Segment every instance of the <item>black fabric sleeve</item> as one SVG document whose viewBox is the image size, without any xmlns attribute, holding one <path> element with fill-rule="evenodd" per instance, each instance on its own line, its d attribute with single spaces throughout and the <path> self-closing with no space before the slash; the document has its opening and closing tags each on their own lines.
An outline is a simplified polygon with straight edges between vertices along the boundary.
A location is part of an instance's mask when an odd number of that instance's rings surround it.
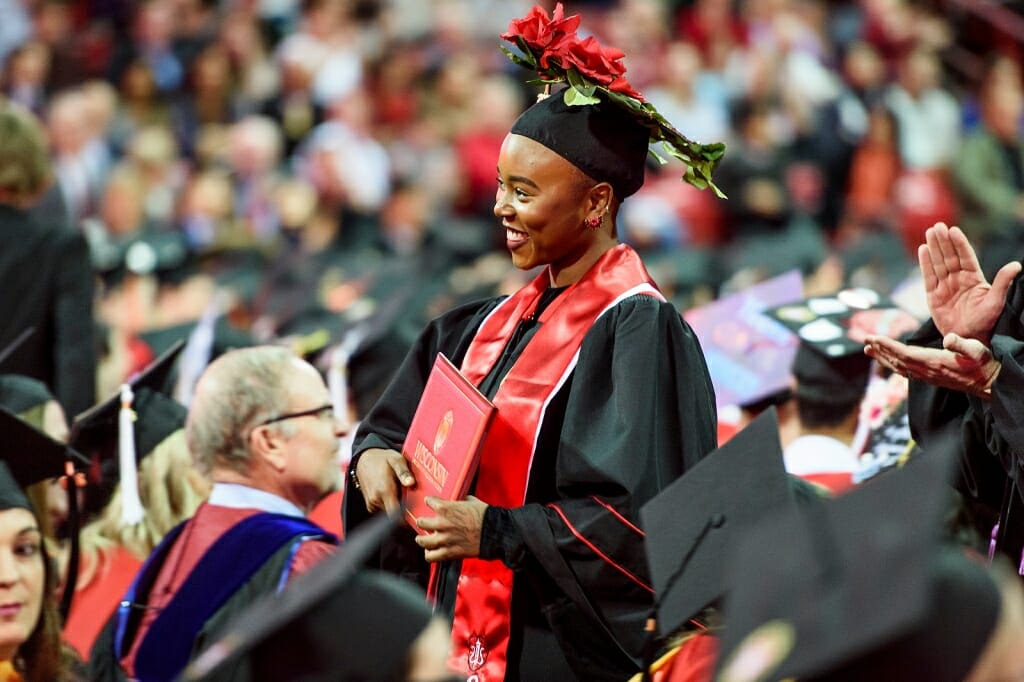
<svg viewBox="0 0 1024 682">
<path fill-rule="evenodd" d="M 400 450 L 437 352 L 442 352 L 457 365 L 461 362 L 473 334 L 485 316 L 502 299 L 489 299 L 458 307 L 434 320 L 424 329 L 404 359 L 384 393 L 360 424 L 353 443 L 353 466 L 361 454 L 371 448 Z M 426 570 L 421 551 L 414 543 L 411 529 L 398 528 L 387 552 L 395 554 L 374 558 L 373 562 L 386 570 L 406 574 L 410 563 L 414 564 L 418 582 L 424 583 Z M 347 485 L 342 504 L 342 521 L 346 534 L 369 518 L 361 492 L 352 485 Z"/>
<path fill-rule="evenodd" d="M 95 332 L 93 322 L 93 298 L 94 284 L 87 244 L 82 234 L 68 230 L 60 233 L 62 245 L 55 270 L 54 341 L 55 394 L 68 415 L 79 414 L 94 404 L 96 363 Z"/>
<path fill-rule="evenodd" d="M 985 515 L 1005 515 L 1009 507 L 1008 486 L 1013 485 L 1020 504 L 1022 488 L 1019 484 L 1024 467 L 1021 455 L 1024 433 L 1020 427 L 1020 383 L 1024 374 L 1020 370 L 1020 341 L 1024 339 L 1024 281 L 1019 276 L 1011 286 L 1003 311 L 993 330 L 993 354 L 1004 365 L 994 385 L 991 401 L 916 381 L 910 381 L 908 409 L 912 434 L 925 450 L 943 434 L 953 432 L 959 435 L 961 454 L 957 488 L 982 508 Z M 911 339 L 911 344 L 935 348 L 941 347 L 942 336 L 932 321 L 927 321 Z M 998 548 L 1019 562 L 1024 524 L 1012 523 L 1021 530 L 1004 528 L 1006 541 Z M 989 531 L 985 528 L 979 528 L 983 534 Z"/>
<path fill-rule="evenodd" d="M 491 505 L 486 508 L 481 531 L 480 558 L 491 560 L 500 560 L 513 570 L 521 569 L 525 555 L 526 546 L 520 530 L 513 520 L 511 510 L 501 507 Z"/>
<path fill-rule="evenodd" d="M 998 334 L 992 338 L 992 348 L 995 359 L 1001 363 L 1000 372 L 993 384 L 990 406 L 994 430 L 1006 445 L 1004 452 L 1004 465 L 1013 479 L 1019 482 L 1024 480 L 1024 341 Z M 1017 485 L 1019 491 L 1023 486 Z"/>
<path fill-rule="evenodd" d="M 620 647 L 637 661 L 644 645 L 643 625 L 654 599 L 638 520 L 640 506 L 715 448 L 716 420 L 714 392 L 698 340 L 672 305 L 641 295 L 623 302 L 600 318 L 584 340 L 570 390 L 562 427 L 555 448 L 555 499 L 546 504 L 530 504 L 510 511 L 522 538 L 542 569 L 559 583 L 561 595 L 584 595 L 589 604 L 575 604 L 577 608 L 595 613 L 603 622 L 589 630 L 557 632 L 558 623 L 551 623 L 566 650 L 592 653 L 601 646 Z M 598 636 L 603 627 L 615 638 L 608 644 Z M 580 640 L 593 637 L 591 645 Z"/>
</svg>

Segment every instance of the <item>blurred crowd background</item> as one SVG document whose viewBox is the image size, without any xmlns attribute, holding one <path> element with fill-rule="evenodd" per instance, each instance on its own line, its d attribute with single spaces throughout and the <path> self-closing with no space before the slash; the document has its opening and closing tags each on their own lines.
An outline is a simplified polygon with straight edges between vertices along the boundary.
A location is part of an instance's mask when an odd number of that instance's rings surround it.
<svg viewBox="0 0 1024 682">
<path fill-rule="evenodd" d="M 176 337 L 202 328 L 213 346 L 286 341 L 312 359 L 339 345 L 348 359 L 359 412 L 365 409 L 426 320 L 463 300 L 515 288 L 528 274 L 513 271 L 493 212 L 497 151 L 513 120 L 535 97 L 529 74 L 501 54 L 499 33 L 536 3 L 516 0 L 0 0 L 0 93 L 35 112 L 49 132 L 62 210 L 88 241 L 98 284 L 95 305 L 99 395 L 107 395 Z M 680 182 L 681 166 L 651 162 L 645 187 L 623 205 L 619 236 L 642 253 L 656 279 L 682 310 L 798 267 L 810 292 L 861 284 L 889 294 L 916 270 L 915 248 L 935 220 L 961 224 L 989 267 L 1021 256 L 1024 228 L 1024 149 L 1019 136 L 1024 99 L 1020 52 L 1024 31 L 1021 3 L 960 0 L 596 0 L 565 2 L 566 12 L 583 14 L 582 31 L 626 52 L 627 79 L 689 137 L 728 145 L 715 181 L 730 198 L 725 202 Z"/>
</svg>

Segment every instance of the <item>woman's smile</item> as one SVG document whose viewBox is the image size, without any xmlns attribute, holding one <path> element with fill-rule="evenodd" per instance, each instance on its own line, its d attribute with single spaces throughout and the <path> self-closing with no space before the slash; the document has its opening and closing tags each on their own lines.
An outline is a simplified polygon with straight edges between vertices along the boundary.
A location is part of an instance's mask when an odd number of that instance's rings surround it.
<svg viewBox="0 0 1024 682">
<path fill-rule="evenodd" d="M 506 245 L 509 250 L 513 250 L 517 248 L 529 239 L 529 235 L 525 232 L 517 230 L 507 225 L 505 226 L 506 234 Z"/>
</svg>

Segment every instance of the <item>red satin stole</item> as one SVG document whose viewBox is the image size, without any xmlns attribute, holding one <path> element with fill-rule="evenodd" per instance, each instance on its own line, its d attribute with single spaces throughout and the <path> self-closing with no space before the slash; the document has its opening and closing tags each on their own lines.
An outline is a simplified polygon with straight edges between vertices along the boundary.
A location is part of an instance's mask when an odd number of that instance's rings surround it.
<svg viewBox="0 0 1024 682">
<path fill-rule="evenodd" d="M 585 275 L 552 302 L 539 317 L 540 326 L 502 382 L 493 400 L 498 409 L 482 451 L 475 495 L 487 503 L 509 508 L 522 506 L 541 422 L 547 403 L 565 381 L 575 365 L 583 338 L 601 314 L 625 297 L 641 293 L 662 298 L 636 252 L 626 245 L 619 245 L 605 253 Z M 467 676 L 467 682 L 494 682 L 505 679 L 513 573 L 499 560 L 464 559 L 458 581 L 449 666 Z M 534 313 L 540 297 L 549 284 L 548 269 L 500 305 L 483 323 L 469 347 L 461 369 L 474 385 L 479 385 L 498 361 L 518 324 Z"/>
</svg>

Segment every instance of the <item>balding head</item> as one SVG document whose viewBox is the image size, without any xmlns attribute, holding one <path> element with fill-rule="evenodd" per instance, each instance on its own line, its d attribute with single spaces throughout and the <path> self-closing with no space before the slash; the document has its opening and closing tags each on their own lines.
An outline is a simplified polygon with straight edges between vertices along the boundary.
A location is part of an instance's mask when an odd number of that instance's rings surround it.
<svg viewBox="0 0 1024 682">
<path fill-rule="evenodd" d="M 243 473 L 247 472 L 249 456 L 248 439 L 251 429 L 262 420 L 284 411 L 289 403 L 288 377 L 305 365 L 289 349 L 273 346 L 260 346 L 229 351 L 211 363 L 199 380 L 187 420 L 186 431 L 189 446 L 198 467 L 207 475 L 216 466 L 223 466 Z"/>
</svg>

